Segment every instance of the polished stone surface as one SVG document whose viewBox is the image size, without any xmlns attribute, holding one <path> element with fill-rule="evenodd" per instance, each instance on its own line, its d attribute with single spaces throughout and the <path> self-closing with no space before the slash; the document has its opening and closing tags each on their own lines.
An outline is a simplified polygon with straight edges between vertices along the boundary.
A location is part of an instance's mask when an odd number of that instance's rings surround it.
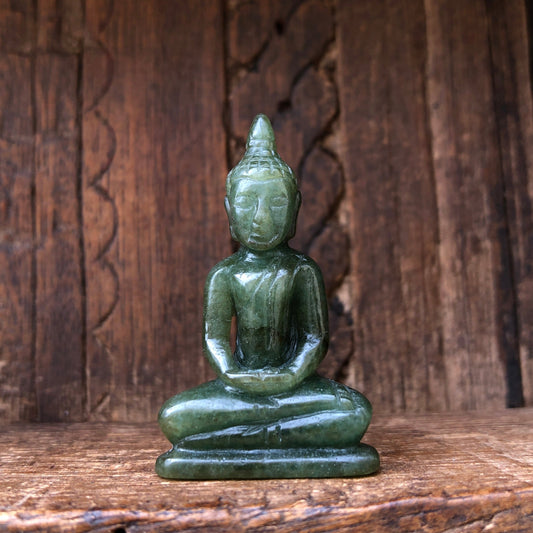
<svg viewBox="0 0 533 533">
<path fill-rule="evenodd" d="M 379 468 L 379 456 L 373 447 L 363 444 L 359 444 L 348 448 L 322 448 L 290 449 L 276 448 L 269 450 L 215 450 L 200 452 L 193 450 L 175 448 L 158 457 L 155 470 L 166 473 L 163 477 L 195 480 L 206 479 L 245 479 L 351 477 L 372 474 Z"/>
<path fill-rule="evenodd" d="M 184 479 L 217 479 L 285 477 L 329 477 L 367 475 L 379 469 L 379 457 L 375 449 L 359 443 L 370 422 L 372 408 L 367 399 L 355 390 L 317 375 L 316 370 L 327 351 L 328 339 L 327 307 L 321 271 L 312 259 L 290 248 L 287 243 L 294 234 L 301 198 L 294 175 L 277 153 L 272 128 L 265 115 L 258 115 L 251 126 L 245 156 L 229 174 L 226 183 L 227 194 L 225 202 L 232 237 L 240 243 L 240 250 L 213 267 L 206 282 L 204 309 L 204 352 L 217 375 L 217 379 L 177 395 L 165 402 L 159 413 L 159 425 L 174 448 L 157 459 L 156 470 L 161 477 Z M 231 348 L 231 325 L 234 316 L 237 324 L 235 350 Z"/>
</svg>

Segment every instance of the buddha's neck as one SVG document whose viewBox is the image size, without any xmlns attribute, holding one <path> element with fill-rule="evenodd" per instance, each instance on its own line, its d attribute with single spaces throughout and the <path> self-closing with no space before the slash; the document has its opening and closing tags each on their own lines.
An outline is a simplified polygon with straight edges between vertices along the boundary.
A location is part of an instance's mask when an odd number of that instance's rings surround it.
<svg viewBox="0 0 533 533">
<path fill-rule="evenodd" d="M 259 251 L 250 249 L 243 245 L 240 246 L 239 253 L 245 261 L 263 260 L 268 260 L 286 254 L 289 249 L 288 243 L 283 243 L 272 249 Z"/>
</svg>

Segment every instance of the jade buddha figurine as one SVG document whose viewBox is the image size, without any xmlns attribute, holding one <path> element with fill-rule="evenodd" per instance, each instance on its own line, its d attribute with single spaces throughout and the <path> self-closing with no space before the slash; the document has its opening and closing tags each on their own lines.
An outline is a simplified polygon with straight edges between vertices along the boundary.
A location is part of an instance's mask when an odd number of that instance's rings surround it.
<svg viewBox="0 0 533 533">
<path fill-rule="evenodd" d="M 241 244 L 238 251 L 215 266 L 208 275 L 205 291 L 203 345 L 205 354 L 217 375 L 216 379 L 172 397 L 162 407 L 159 413 L 159 425 L 173 447 L 157 459 L 156 471 L 161 477 L 181 479 L 205 479 L 335 477 L 367 475 L 379 469 L 379 457 L 375 449 L 360 442 L 370 422 L 372 407 L 364 396 L 351 388 L 319 376 L 315 371 L 327 352 L 328 343 L 328 322 L 326 300 L 321 272 L 313 260 L 289 247 L 288 242 L 294 233 L 301 198 L 293 172 L 277 153 L 273 130 L 267 117 L 259 114 L 251 125 L 244 157 L 227 176 L 225 205 L 232 237 Z M 231 327 L 233 316 L 236 320 L 235 350 L 231 348 Z"/>
</svg>

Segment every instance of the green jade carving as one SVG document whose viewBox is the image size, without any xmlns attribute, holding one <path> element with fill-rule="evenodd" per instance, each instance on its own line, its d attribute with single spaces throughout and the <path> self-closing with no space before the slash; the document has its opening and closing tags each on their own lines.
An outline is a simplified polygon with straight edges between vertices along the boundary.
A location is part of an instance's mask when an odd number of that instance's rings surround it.
<svg viewBox="0 0 533 533">
<path fill-rule="evenodd" d="M 287 243 L 293 235 L 301 199 L 293 172 L 277 153 L 272 127 L 266 115 L 257 115 L 251 126 L 244 157 L 227 177 L 225 203 L 232 237 L 241 244 L 239 251 L 216 265 L 208 275 L 205 292 L 203 348 L 218 378 L 175 396 L 162 405 L 159 415 L 159 426 L 174 447 L 156 460 L 156 473 L 165 478 L 202 479 L 336 477 L 368 475 L 379 469 L 379 457 L 375 449 L 360 442 L 370 422 L 372 408 L 367 399 L 356 390 L 316 375 L 317 367 L 326 354 L 328 343 L 328 318 L 322 275 L 314 260 L 290 248 Z M 230 332 L 233 315 L 237 320 L 236 349 L 231 351 Z"/>
</svg>

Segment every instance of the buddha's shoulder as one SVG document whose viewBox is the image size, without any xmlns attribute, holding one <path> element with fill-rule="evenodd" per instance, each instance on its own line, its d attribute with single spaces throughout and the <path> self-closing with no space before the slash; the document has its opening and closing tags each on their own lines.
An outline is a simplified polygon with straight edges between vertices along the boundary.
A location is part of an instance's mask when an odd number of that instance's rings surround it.
<svg viewBox="0 0 533 533">
<path fill-rule="evenodd" d="M 214 266 L 209 273 L 207 279 L 207 283 L 215 279 L 220 279 L 225 278 L 230 275 L 235 266 L 238 261 L 237 254 L 235 253 L 230 256 L 225 258 Z"/>
<path fill-rule="evenodd" d="M 314 260 L 304 254 L 289 248 L 285 253 L 277 258 L 277 268 L 282 268 L 290 272 L 294 275 L 301 273 L 305 275 L 312 275 L 320 277 L 321 275 L 320 269 Z M 216 283 L 223 281 L 240 273 L 245 269 L 251 269 L 250 264 L 243 261 L 242 255 L 237 252 L 221 261 L 212 268 L 207 279 L 207 284 Z"/>
<path fill-rule="evenodd" d="M 317 263 L 313 259 L 302 253 L 291 250 L 294 254 L 293 260 L 295 264 L 295 271 L 305 273 L 321 277 L 321 272 L 319 267 Z"/>
<path fill-rule="evenodd" d="M 310 277 L 321 278 L 321 273 L 320 269 L 315 261 L 306 255 L 290 248 L 284 255 L 280 266 L 291 272 L 294 277 L 308 278 Z"/>
</svg>

